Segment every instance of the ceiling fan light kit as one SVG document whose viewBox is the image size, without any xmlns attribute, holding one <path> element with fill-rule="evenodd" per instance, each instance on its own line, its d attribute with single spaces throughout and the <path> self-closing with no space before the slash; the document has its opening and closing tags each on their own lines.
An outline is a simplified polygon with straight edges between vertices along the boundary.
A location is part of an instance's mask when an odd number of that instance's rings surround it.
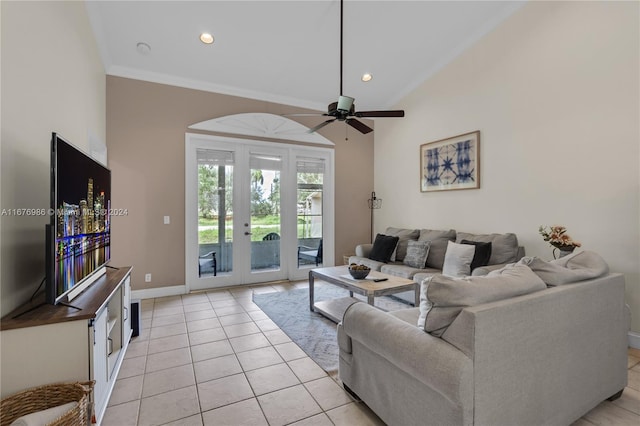
<svg viewBox="0 0 640 426">
<path fill-rule="evenodd" d="M 347 96 L 342 96 L 342 94 L 339 98 L 337 105 L 337 110 L 341 112 L 348 112 L 352 109 L 354 102 L 355 99 L 351 97 Z"/>
<path fill-rule="evenodd" d="M 352 117 L 374 118 L 379 117 L 404 117 L 404 110 L 372 111 L 355 111 L 355 98 L 343 95 L 342 91 L 343 83 L 343 4 L 344 0 L 340 0 L 340 92 L 338 101 L 329 104 L 327 113 L 318 115 L 334 117 L 308 130 L 308 133 L 313 133 L 327 125 L 335 121 L 342 121 L 364 134 L 370 133 L 374 130 L 360 121 Z M 362 76 L 362 81 L 369 81 L 373 77 L 368 73 Z"/>
</svg>

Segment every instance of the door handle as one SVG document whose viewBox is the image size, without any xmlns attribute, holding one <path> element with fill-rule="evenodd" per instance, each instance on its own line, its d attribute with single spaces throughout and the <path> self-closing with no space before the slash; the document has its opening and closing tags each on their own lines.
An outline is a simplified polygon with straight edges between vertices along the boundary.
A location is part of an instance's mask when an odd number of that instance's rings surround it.
<svg viewBox="0 0 640 426">
<path fill-rule="evenodd" d="M 245 230 L 244 235 L 252 235 L 252 233 L 247 231 L 246 232 Z"/>
</svg>

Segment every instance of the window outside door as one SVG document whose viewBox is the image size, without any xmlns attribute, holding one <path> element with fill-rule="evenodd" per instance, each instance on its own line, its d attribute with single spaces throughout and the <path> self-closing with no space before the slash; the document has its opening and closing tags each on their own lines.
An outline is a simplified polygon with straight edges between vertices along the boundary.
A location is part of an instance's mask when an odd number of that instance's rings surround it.
<svg viewBox="0 0 640 426">
<path fill-rule="evenodd" d="M 333 247 L 332 238 L 327 238 L 327 229 L 333 229 L 333 214 L 326 215 L 327 204 L 333 205 L 332 184 L 327 192 L 327 179 L 334 152 L 325 148 L 303 148 L 292 145 L 259 142 L 203 135 L 187 134 L 186 155 L 186 258 L 186 282 L 188 291 L 218 287 L 290 279 L 305 279 L 309 268 L 333 263 L 333 256 L 327 256 L 327 247 Z"/>
</svg>

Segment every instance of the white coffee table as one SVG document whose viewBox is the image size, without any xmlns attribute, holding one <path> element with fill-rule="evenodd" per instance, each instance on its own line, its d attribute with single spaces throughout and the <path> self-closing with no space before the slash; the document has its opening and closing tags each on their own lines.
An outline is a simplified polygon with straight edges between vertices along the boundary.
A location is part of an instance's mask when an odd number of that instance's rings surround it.
<svg viewBox="0 0 640 426">
<path fill-rule="evenodd" d="M 340 322 L 346 309 L 353 303 L 360 300 L 353 297 L 354 293 L 366 296 L 368 304 L 373 305 L 375 297 L 394 294 L 406 291 L 415 291 L 415 300 L 419 300 L 419 294 L 420 288 L 417 283 L 412 280 L 393 276 L 372 270 L 366 279 L 360 280 L 353 279 L 349 274 L 347 266 L 337 266 L 335 267 L 315 268 L 309 271 L 309 288 L 310 310 L 319 312 L 335 322 Z M 314 297 L 314 286 L 315 278 L 348 290 L 350 297 L 346 297 L 315 302 Z M 373 279 L 387 279 L 377 282 Z"/>
</svg>

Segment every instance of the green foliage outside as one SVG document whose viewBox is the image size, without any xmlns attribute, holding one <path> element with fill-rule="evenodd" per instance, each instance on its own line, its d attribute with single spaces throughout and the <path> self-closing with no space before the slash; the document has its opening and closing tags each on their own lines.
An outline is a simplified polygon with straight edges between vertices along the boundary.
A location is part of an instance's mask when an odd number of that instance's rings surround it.
<svg viewBox="0 0 640 426">
<path fill-rule="evenodd" d="M 251 241 L 262 241 L 265 235 L 271 232 L 275 232 L 281 235 L 280 224 L 280 216 L 271 216 L 255 217 L 251 217 L 252 229 Z M 217 226 L 218 224 L 217 218 L 205 218 L 199 217 L 199 226 L 211 226 L 214 228 L 199 230 L 199 244 L 205 244 L 218 243 L 219 234 Z M 303 219 L 299 216 L 297 228 L 297 238 L 304 238 L 305 223 Z M 230 225 L 226 227 L 226 237 L 229 242 L 232 237 L 232 227 Z M 230 224 L 230 218 L 228 220 Z"/>
<path fill-rule="evenodd" d="M 199 244 L 205 244 L 218 243 L 218 239 L 219 235 L 217 227 L 213 229 L 199 230 Z M 261 227 L 257 226 L 252 228 L 251 241 L 262 241 L 265 236 L 270 233 L 273 232 L 280 234 L 280 228 L 268 227 Z M 229 226 L 227 229 L 227 240 L 230 241 L 232 237 L 232 231 Z"/>
<path fill-rule="evenodd" d="M 269 215 L 260 217 L 252 216 L 251 223 L 255 225 L 275 225 L 280 224 L 280 216 Z M 218 217 L 210 218 L 206 218 L 200 217 L 198 224 L 200 226 L 218 226 Z M 231 222 L 232 218 L 227 216 L 227 222 Z"/>
<path fill-rule="evenodd" d="M 219 243 L 218 214 L 227 215 L 226 240 L 230 241 L 232 237 L 231 223 L 233 214 L 232 203 L 233 166 L 221 166 L 206 164 L 201 164 L 198 168 L 198 177 L 199 181 L 198 192 L 199 227 L 212 227 L 207 229 L 199 229 L 199 244 Z M 262 170 L 253 169 L 251 175 L 251 241 L 262 241 L 263 237 L 269 233 L 274 232 L 281 234 L 280 225 L 280 179 L 278 171 L 269 188 L 269 195 L 265 197 L 265 184 Z M 299 213 L 307 208 L 306 200 L 309 195 L 322 187 L 323 174 L 319 173 L 298 173 L 297 178 L 299 189 L 297 193 Z M 310 216 L 298 216 L 297 234 L 299 239 L 307 236 L 310 226 Z"/>
</svg>

